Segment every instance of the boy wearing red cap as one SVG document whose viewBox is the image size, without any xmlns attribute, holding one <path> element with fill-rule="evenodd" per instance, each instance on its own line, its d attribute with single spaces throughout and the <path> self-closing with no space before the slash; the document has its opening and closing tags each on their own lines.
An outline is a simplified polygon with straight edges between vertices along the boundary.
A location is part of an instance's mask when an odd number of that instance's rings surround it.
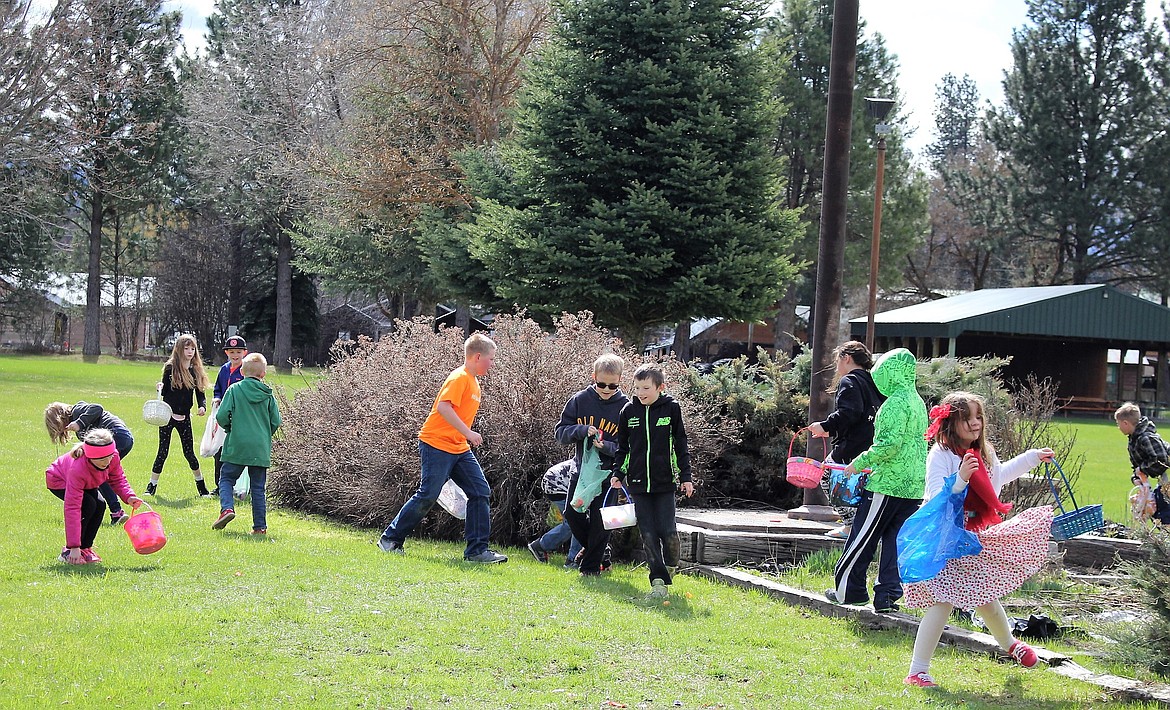
<svg viewBox="0 0 1170 710">
<path fill-rule="evenodd" d="M 241 369 L 242 360 L 248 353 L 247 345 L 245 339 L 237 334 L 227 338 L 224 343 L 223 349 L 228 360 L 220 367 L 213 390 L 213 403 L 211 417 L 215 419 L 216 411 L 228 388 L 232 385 L 244 379 L 244 375 Z M 217 450 L 214 455 L 214 481 L 219 482 L 222 466 L 221 451 Z M 218 486 L 210 493 L 214 496 L 218 494 Z"/>
</svg>

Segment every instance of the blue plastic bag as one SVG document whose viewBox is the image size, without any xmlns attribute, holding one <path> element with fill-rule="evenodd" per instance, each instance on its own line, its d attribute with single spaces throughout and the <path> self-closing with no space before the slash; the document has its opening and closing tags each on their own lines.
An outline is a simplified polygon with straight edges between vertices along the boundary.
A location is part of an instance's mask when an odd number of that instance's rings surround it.
<svg viewBox="0 0 1170 710">
<path fill-rule="evenodd" d="M 600 494 L 603 482 L 610 477 L 610 472 L 603 467 L 598 451 L 594 445 L 594 437 L 588 437 L 584 442 L 582 459 L 580 465 L 578 481 L 570 499 L 570 505 L 580 513 L 584 513 L 595 498 Z"/>
<path fill-rule="evenodd" d="M 968 488 L 957 494 L 952 492 L 957 476 L 956 472 L 947 478 L 941 491 L 906 520 L 897 536 L 898 560 L 899 573 L 904 583 L 927 581 L 933 579 L 945 566 L 949 560 L 981 553 L 982 546 L 975 534 L 965 529 L 963 506 Z"/>
</svg>

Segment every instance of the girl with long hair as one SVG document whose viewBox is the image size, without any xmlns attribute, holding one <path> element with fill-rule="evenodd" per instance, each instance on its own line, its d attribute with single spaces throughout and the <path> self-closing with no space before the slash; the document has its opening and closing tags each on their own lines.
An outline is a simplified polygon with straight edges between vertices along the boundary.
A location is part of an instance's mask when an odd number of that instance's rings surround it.
<svg viewBox="0 0 1170 710">
<path fill-rule="evenodd" d="M 205 391 L 209 384 L 196 340 L 193 335 L 183 334 L 176 339 L 171 355 L 163 368 L 161 381 L 158 386 L 162 399 L 171 407 L 172 419 L 159 429 L 159 447 L 152 469 L 151 479 L 145 490 L 146 495 L 155 495 L 162 470 L 169 453 L 172 431 L 178 432 L 184 455 L 194 475 L 198 494 L 203 498 L 211 495 L 206 487 L 194 449 L 190 414 L 196 399 L 198 404 L 198 416 L 204 416 L 206 412 L 206 400 Z"/>
</svg>

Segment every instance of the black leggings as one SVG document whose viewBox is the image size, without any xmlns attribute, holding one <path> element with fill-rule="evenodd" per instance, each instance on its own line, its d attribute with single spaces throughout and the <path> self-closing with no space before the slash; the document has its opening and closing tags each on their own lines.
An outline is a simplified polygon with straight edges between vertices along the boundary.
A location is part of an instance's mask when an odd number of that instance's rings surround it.
<svg viewBox="0 0 1170 710">
<path fill-rule="evenodd" d="M 101 526 L 106 507 L 105 503 L 98 493 L 98 489 L 85 489 L 81 509 L 81 529 L 80 548 L 85 549 L 92 548 L 97 533 Z M 49 489 L 55 496 L 64 501 L 66 489 Z"/>
<path fill-rule="evenodd" d="M 181 442 L 184 455 L 192 471 L 198 471 L 200 467 L 199 461 L 194 452 L 191 419 L 189 415 L 186 419 L 180 421 L 172 419 L 165 425 L 159 428 L 159 446 L 152 470 L 155 475 L 161 472 L 169 453 L 172 430 L 177 431 Z"/>
</svg>

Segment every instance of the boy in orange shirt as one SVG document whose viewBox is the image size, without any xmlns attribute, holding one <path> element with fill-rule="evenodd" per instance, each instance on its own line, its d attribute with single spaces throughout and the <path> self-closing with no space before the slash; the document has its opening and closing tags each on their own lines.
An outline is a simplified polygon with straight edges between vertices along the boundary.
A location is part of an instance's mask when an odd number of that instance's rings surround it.
<svg viewBox="0 0 1170 710">
<path fill-rule="evenodd" d="M 470 428 L 480 407 L 481 391 L 477 377 L 486 374 L 494 362 L 497 345 L 490 339 L 476 332 L 464 344 L 465 363 L 446 377 L 419 434 L 421 476 L 420 487 L 404 505 L 379 539 L 378 545 L 382 551 L 403 554 L 403 543 L 435 503 L 444 484 L 451 478 L 468 497 L 465 527 L 465 560 L 486 564 L 507 562 L 508 557 L 487 548 L 490 529 L 489 487 L 481 467 L 470 448 L 482 444 L 482 436 Z"/>
</svg>

